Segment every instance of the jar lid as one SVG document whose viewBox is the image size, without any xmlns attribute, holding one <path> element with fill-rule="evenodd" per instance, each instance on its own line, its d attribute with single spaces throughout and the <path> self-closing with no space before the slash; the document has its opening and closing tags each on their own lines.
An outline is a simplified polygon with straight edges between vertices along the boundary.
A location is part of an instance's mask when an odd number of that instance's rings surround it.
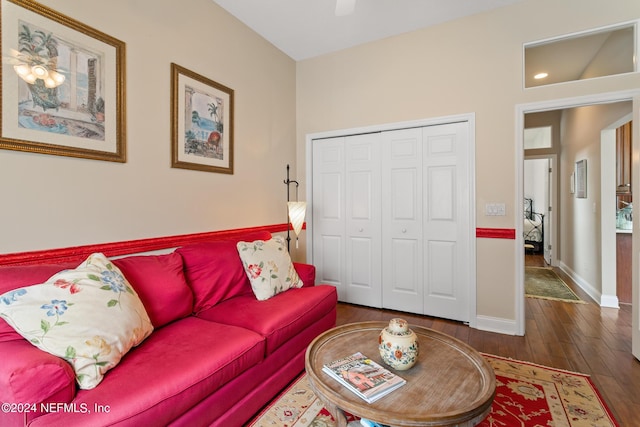
<svg viewBox="0 0 640 427">
<path fill-rule="evenodd" d="M 394 318 L 389 321 L 388 331 L 393 334 L 406 334 L 409 330 L 408 326 L 408 322 L 406 320 L 398 318 Z"/>
</svg>

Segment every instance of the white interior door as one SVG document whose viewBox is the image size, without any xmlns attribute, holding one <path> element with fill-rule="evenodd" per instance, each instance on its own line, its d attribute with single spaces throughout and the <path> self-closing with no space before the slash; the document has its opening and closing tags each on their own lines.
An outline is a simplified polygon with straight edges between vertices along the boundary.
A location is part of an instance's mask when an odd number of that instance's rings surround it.
<svg viewBox="0 0 640 427">
<path fill-rule="evenodd" d="M 553 190 L 552 183 L 553 166 L 551 157 L 547 161 L 547 173 L 544 174 L 545 178 L 546 199 L 545 201 L 546 211 L 544 212 L 543 223 L 543 256 L 547 265 L 551 265 L 551 253 L 552 247 L 550 243 L 550 237 L 553 231 L 552 226 L 553 225 L 552 218 L 552 194 Z"/>
<path fill-rule="evenodd" d="M 463 321 L 470 321 L 469 303 L 471 278 L 470 259 L 470 215 L 474 212 L 469 204 L 470 196 L 468 185 L 470 168 L 469 147 L 469 123 L 463 122 L 423 128 L 423 235 L 424 313 L 434 316 Z"/>
<path fill-rule="evenodd" d="M 383 307 L 416 313 L 424 313 L 423 296 L 424 292 L 422 272 L 423 251 L 422 242 L 422 197 L 423 193 L 422 180 L 422 128 L 382 132 L 383 167 L 382 172 L 383 216 L 383 255 L 382 259 L 383 271 Z"/>
<path fill-rule="evenodd" d="M 345 144 L 346 196 L 345 200 L 346 210 L 346 242 L 345 265 L 346 269 L 344 301 L 374 307 L 382 307 L 381 272 L 381 207 L 380 188 L 381 184 L 380 171 L 380 133 L 366 134 L 346 137 Z"/>
<path fill-rule="evenodd" d="M 338 137 L 326 139 L 316 140 L 312 146 L 313 154 L 312 188 L 313 194 L 312 212 L 313 224 L 312 233 L 313 261 L 317 269 L 317 280 L 322 283 L 330 284 L 336 287 L 339 299 L 343 300 L 346 291 L 345 286 L 345 207 L 344 203 L 345 193 L 345 137 Z"/>
</svg>

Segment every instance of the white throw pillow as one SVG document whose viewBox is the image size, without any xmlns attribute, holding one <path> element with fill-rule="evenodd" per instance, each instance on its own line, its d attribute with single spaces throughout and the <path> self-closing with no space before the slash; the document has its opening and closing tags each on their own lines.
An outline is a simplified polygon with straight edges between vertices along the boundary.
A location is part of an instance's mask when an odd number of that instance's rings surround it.
<svg viewBox="0 0 640 427">
<path fill-rule="evenodd" d="M 80 389 L 90 389 L 98 385 L 107 371 L 115 366 L 127 352 L 151 334 L 153 327 L 142 303 L 133 289 L 119 270 L 101 252 L 90 255 L 77 269 L 60 271 L 44 283 L 13 290 L 0 296 L 0 315 L 21 335 L 38 348 L 68 361 L 73 366 Z"/>
<path fill-rule="evenodd" d="M 258 300 L 266 300 L 281 292 L 285 291 L 291 288 L 300 288 L 303 284 L 294 267 L 286 247 L 284 238 L 276 236 L 267 241 L 259 240 L 251 242 L 238 242 L 237 247 L 244 269 L 251 283 L 253 292 Z"/>
</svg>

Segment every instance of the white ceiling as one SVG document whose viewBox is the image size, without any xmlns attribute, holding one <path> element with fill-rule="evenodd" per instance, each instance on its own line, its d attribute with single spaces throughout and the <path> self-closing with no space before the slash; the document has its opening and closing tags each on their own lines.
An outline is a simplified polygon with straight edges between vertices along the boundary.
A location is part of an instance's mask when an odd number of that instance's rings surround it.
<svg viewBox="0 0 640 427">
<path fill-rule="evenodd" d="M 412 31 L 519 2 L 523 0 L 356 0 L 354 13 L 342 17 L 335 16 L 336 0 L 212 0 L 296 61 L 309 58 L 395 35 Z"/>
</svg>

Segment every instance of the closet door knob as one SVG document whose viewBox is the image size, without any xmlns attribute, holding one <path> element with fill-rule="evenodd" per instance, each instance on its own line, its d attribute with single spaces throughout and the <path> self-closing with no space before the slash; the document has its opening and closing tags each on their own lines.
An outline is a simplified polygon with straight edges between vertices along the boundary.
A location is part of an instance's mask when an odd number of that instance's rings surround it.
<svg viewBox="0 0 640 427">
<path fill-rule="evenodd" d="M 363 232 L 363 228 L 359 228 L 359 232 Z"/>
<path fill-rule="evenodd" d="M 406 233 L 407 232 L 406 228 L 403 228 L 402 231 L 402 233 Z"/>
</svg>

